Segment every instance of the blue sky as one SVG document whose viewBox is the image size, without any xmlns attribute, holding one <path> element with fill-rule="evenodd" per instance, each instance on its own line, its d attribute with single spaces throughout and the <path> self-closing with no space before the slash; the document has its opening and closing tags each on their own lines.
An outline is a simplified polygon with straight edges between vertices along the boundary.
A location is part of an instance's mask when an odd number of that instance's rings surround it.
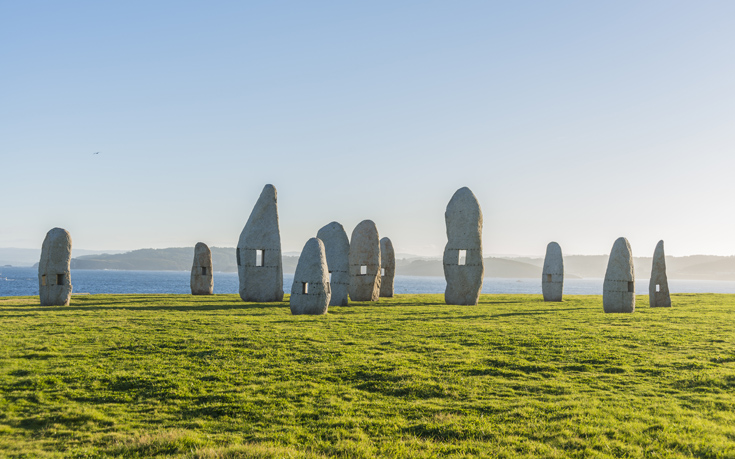
<svg viewBox="0 0 735 459">
<path fill-rule="evenodd" d="M 566 254 L 607 254 L 617 236 L 627 236 L 636 256 L 651 255 L 658 239 L 665 239 L 668 254 L 735 254 L 735 215 L 728 206 L 735 189 L 732 173 L 735 165 L 735 2 L 542 2 L 163 2 L 27 2 L 0 2 L 0 191 L 0 247 L 39 247 L 47 230 L 57 225 L 70 230 L 76 248 L 94 249 L 191 246 L 198 242 L 233 247 L 264 183 L 278 187 L 283 250 L 296 251 L 325 224 L 336 219 L 350 232 L 361 219 L 374 219 L 382 236 L 391 237 L 398 252 L 439 256 L 446 242 L 443 212 L 455 189 L 468 185 L 479 198 L 485 216 L 485 253 L 543 255 L 547 242 L 557 240 Z"/>
</svg>

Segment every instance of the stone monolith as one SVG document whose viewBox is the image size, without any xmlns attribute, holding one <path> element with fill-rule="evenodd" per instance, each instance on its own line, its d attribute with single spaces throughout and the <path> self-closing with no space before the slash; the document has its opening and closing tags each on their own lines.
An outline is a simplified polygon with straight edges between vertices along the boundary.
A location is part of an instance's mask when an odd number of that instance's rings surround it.
<svg viewBox="0 0 735 459">
<path fill-rule="evenodd" d="M 457 305 L 476 305 L 482 288 L 484 272 L 484 265 L 482 255 L 482 236 L 483 218 L 479 203 L 475 196 L 469 188 L 463 187 L 455 192 L 446 208 L 445 217 L 448 241 L 444 249 L 443 264 L 446 282 L 445 299 L 446 304 Z"/>
<path fill-rule="evenodd" d="M 666 269 L 664 247 L 664 243 L 662 239 L 656 246 L 653 257 L 651 275 L 649 285 L 649 302 L 651 307 L 671 307 L 671 301 L 667 278 Z"/>
<path fill-rule="evenodd" d="M 395 259 L 395 252 L 391 240 L 385 237 L 380 240 L 381 268 L 380 297 L 394 297 Z"/>
<path fill-rule="evenodd" d="M 380 293 L 381 267 L 380 239 L 377 228 L 374 222 L 370 220 L 364 220 L 356 226 L 350 239 L 349 261 L 350 281 L 349 296 L 352 301 L 378 301 Z"/>
<path fill-rule="evenodd" d="M 64 306 L 69 305 L 72 289 L 70 267 L 72 244 L 71 235 L 63 228 L 53 228 L 47 234 L 43 242 L 38 270 L 39 290 L 40 302 L 42 306 Z"/>
<path fill-rule="evenodd" d="M 563 293 L 564 271 L 563 259 L 561 249 L 558 243 L 554 242 L 550 242 L 547 246 L 545 258 L 542 273 L 542 290 L 544 301 L 551 302 L 558 302 L 562 301 Z"/>
<path fill-rule="evenodd" d="M 348 306 L 348 294 L 350 285 L 349 262 L 349 255 L 350 245 L 349 240 L 343 226 L 337 222 L 331 222 L 319 230 L 316 237 L 321 240 L 324 246 L 328 268 L 330 275 L 331 296 L 329 306 Z"/>
<path fill-rule="evenodd" d="M 205 243 L 200 242 L 196 244 L 194 251 L 194 258 L 192 266 L 190 282 L 191 291 L 192 295 L 213 295 L 213 270 L 211 250 Z"/>
<path fill-rule="evenodd" d="M 291 290 L 290 301 L 290 307 L 292 314 L 297 315 L 303 314 L 318 315 L 327 313 L 331 295 L 328 266 L 323 242 L 317 238 L 310 238 L 305 245 L 298 261 Z"/>
<path fill-rule="evenodd" d="M 254 302 L 277 302 L 283 300 L 283 279 L 281 246 L 277 205 L 277 195 L 276 188 L 268 183 L 264 188 L 260 195 L 240 236 L 236 253 L 239 278 L 239 292 L 243 301 Z"/>
<path fill-rule="evenodd" d="M 603 289 L 603 304 L 604 312 L 609 313 L 632 313 L 635 309 L 635 279 L 632 253 L 630 245 L 626 238 L 622 237 L 616 240 L 612 248 L 604 280 Z"/>
</svg>

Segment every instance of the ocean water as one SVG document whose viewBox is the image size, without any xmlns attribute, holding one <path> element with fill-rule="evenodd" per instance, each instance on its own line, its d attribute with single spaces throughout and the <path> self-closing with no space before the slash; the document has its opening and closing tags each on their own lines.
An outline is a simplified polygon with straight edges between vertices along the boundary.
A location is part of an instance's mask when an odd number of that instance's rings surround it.
<svg viewBox="0 0 735 459">
<path fill-rule="evenodd" d="M 72 270 L 71 276 L 74 293 L 136 293 L 141 294 L 154 293 L 190 294 L 190 271 L 115 271 L 93 270 Z M 24 267 L 0 267 L 0 296 L 25 296 L 38 294 L 37 269 Z M 536 279 L 485 278 L 482 293 L 504 293 L 541 294 L 541 280 Z M 444 277 L 406 276 L 397 275 L 394 284 L 396 294 L 429 293 L 443 293 L 446 285 Z M 668 281 L 671 293 L 735 293 L 735 281 L 678 280 L 672 279 Z M 602 279 L 565 279 L 564 295 L 602 295 Z M 237 273 L 214 272 L 214 292 L 221 294 L 238 292 L 238 280 Z M 636 279 L 636 292 L 644 294 L 648 293 L 648 279 Z M 293 279 L 293 274 L 284 274 L 284 291 L 289 294 Z"/>
</svg>

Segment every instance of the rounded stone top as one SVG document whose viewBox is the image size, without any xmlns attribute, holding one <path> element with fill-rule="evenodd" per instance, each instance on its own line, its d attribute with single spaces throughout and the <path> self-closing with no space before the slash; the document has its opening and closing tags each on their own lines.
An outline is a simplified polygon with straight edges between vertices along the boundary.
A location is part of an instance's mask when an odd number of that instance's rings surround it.
<svg viewBox="0 0 735 459">
<path fill-rule="evenodd" d="M 210 251 L 209 247 L 205 243 L 201 242 L 198 242 L 195 246 L 195 253 L 204 252 Z"/>
<path fill-rule="evenodd" d="M 69 232 L 63 228 L 55 227 L 48 231 L 46 238 L 50 243 L 67 242 L 71 245 L 71 237 Z"/>
<path fill-rule="evenodd" d="M 615 242 L 611 250 L 610 256 L 606 273 L 606 279 L 634 281 L 634 272 L 632 252 L 631 247 L 628 241 L 625 237 L 620 237 Z"/>
<path fill-rule="evenodd" d="M 456 191 L 448 203 L 445 214 L 445 219 L 448 239 L 451 241 L 458 240 L 475 245 L 481 244 L 481 238 L 483 219 L 481 208 L 479 202 L 473 192 L 468 187 L 463 187 Z"/>
<path fill-rule="evenodd" d="M 371 220 L 364 220 L 358 224 L 353 231 L 352 236 L 353 241 L 356 237 L 360 237 L 373 239 L 379 239 L 379 236 L 376 224 Z"/>
<path fill-rule="evenodd" d="M 272 196 L 273 200 L 277 202 L 277 191 L 274 185 L 270 184 L 266 184 L 263 189 L 261 193 L 261 197 L 266 196 Z"/>
</svg>

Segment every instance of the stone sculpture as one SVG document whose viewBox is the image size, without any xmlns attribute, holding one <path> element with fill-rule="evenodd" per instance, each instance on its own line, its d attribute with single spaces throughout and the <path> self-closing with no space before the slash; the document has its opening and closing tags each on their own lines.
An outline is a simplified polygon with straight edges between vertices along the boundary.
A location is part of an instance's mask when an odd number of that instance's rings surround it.
<svg viewBox="0 0 735 459">
<path fill-rule="evenodd" d="M 384 236 L 380 241 L 381 268 L 380 297 L 394 297 L 395 259 L 395 252 L 391 240 Z"/>
<path fill-rule="evenodd" d="M 370 220 L 364 220 L 355 227 L 350 240 L 349 261 L 350 283 L 349 296 L 352 301 L 378 301 L 380 293 L 380 283 L 381 259 L 379 235 L 375 223 Z"/>
<path fill-rule="evenodd" d="M 604 280 L 603 291 L 603 304 L 604 312 L 609 313 L 632 313 L 635 309 L 635 280 L 633 259 L 630 245 L 626 238 L 622 237 L 616 240 L 612 248 Z"/>
<path fill-rule="evenodd" d="M 331 294 L 327 261 L 323 242 L 317 238 L 310 238 L 305 245 L 298 261 L 291 290 L 290 301 L 290 308 L 293 315 L 306 314 L 315 315 L 326 314 L 329 306 Z"/>
<path fill-rule="evenodd" d="M 651 307 L 671 307 L 671 302 L 667 279 L 665 259 L 664 248 L 664 243 L 662 239 L 656 246 L 653 257 L 651 275 L 649 285 L 649 302 Z"/>
<path fill-rule="evenodd" d="M 278 302 L 283 300 L 283 280 L 281 247 L 277 206 L 277 195 L 276 188 L 268 183 L 264 188 L 260 195 L 240 236 L 237 247 L 236 256 L 239 278 L 239 294 L 243 301 L 254 302 Z"/>
<path fill-rule="evenodd" d="M 70 267 L 72 244 L 71 235 L 63 228 L 53 228 L 47 234 L 43 242 L 38 274 L 40 302 L 42 306 L 69 306 L 72 289 Z"/>
<path fill-rule="evenodd" d="M 446 282 L 445 299 L 446 304 L 457 305 L 476 305 L 482 288 L 484 272 L 484 265 L 482 255 L 482 236 L 483 218 L 479 203 L 475 196 L 469 188 L 463 187 L 455 192 L 446 208 L 445 217 L 448 241 L 444 250 L 443 263 Z"/>
<path fill-rule="evenodd" d="M 331 306 L 348 306 L 348 293 L 350 285 L 349 260 L 350 243 L 346 233 L 342 225 L 337 222 L 331 222 L 318 231 L 317 236 L 323 243 L 325 250 L 327 263 L 330 276 L 331 298 L 329 304 Z"/>
<path fill-rule="evenodd" d="M 190 285 L 192 295 L 213 295 L 213 276 L 212 255 L 210 249 L 205 243 L 200 242 L 195 245 L 193 265 L 191 272 Z"/>
<path fill-rule="evenodd" d="M 559 244 L 555 242 L 550 242 L 547 247 L 542 273 L 542 290 L 544 301 L 551 302 L 558 302 L 562 301 L 564 276 L 564 269 L 562 253 Z"/>
</svg>

